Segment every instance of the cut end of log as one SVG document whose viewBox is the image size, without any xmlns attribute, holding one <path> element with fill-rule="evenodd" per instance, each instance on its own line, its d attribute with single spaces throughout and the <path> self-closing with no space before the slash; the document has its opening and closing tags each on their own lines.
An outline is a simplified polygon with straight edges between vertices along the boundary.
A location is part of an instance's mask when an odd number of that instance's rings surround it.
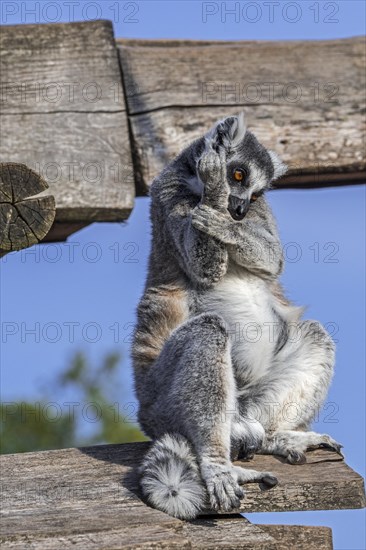
<svg viewBox="0 0 366 550">
<path fill-rule="evenodd" d="M 8 252 L 20 250 L 38 243 L 47 235 L 54 221 L 56 212 L 54 196 L 48 196 L 34 197 L 40 193 L 48 189 L 48 184 L 35 172 L 23 164 L 11 163 L 0 163 L 0 256 Z"/>
</svg>

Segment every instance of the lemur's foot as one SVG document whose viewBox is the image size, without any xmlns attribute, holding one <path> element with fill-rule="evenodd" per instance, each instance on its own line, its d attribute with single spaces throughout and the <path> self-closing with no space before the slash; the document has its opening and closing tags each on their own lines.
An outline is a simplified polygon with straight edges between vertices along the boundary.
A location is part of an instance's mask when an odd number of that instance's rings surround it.
<svg viewBox="0 0 366 550">
<path fill-rule="evenodd" d="M 201 466 L 201 473 L 206 485 L 210 505 L 213 510 L 218 511 L 229 512 L 240 507 L 240 499 L 244 497 L 244 492 L 240 487 L 237 480 L 233 474 L 232 467 L 229 465 L 224 465 L 210 462 Z"/>
<path fill-rule="evenodd" d="M 318 448 L 324 448 L 335 452 L 339 454 L 343 457 L 343 455 L 342 451 L 343 445 L 339 443 L 327 434 L 318 434 L 319 436 L 319 440 L 318 442 L 314 444 L 310 444 L 307 449 L 308 450 L 312 450 Z"/>
<path fill-rule="evenodd" d="M 289 463 L 299 465 L 306 462 L 305 451 L 321 448 L 325 448 L 338 453 L 343 457 L 342 450 L 342 445 L 337 442 L 327 434 L 319 434 L 315 432 L 307 432 L 285 431 L 276 433 L 267 437 L 260 451 L 259 452 L 263 454 L 275 454 L 286 458 Z"/>
<path fill-rule="evenodd" d="M 306 462 L 306 456 L 304 451 L 308 451 L 323 448 L 333 451 L 337 453 L 343 457 L 343 454 L 341 450 L 344 447 L 326 434 L 315 434 L 318 436 L 318 440 L 306 446 L 305 450 L 290 450 L 287 456 L 287 461 L 291 464 L 302 464 Z"/>
<path fill-rule="evenodd" d="M 229 512 L 239 508 L 240 506 L 240 501 L 244 496 L 244 491 L 239 485 L 250 482 L 257 482 L 262 483 L 269 489 L 278 483 L 277 478 L 268 472 L 260 472 L 253 470 L 247 470 L 238 466 L 234 466 L 230 464 L 220 464 L 212 462 L 206 462 L 201 468 L 201 473 L 206 485 L 210 505 L 212 509 L 216 511 Z"/>
</svg>

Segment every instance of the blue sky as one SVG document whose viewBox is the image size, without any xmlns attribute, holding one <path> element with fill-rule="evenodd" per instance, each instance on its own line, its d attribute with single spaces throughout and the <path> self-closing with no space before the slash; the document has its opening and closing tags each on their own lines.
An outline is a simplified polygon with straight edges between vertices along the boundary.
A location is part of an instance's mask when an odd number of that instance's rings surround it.
<svg viewBox="0 0 366 550">
<path fill-rule="evenodd" d="M 2 341 L 1 398 L 7 401 L 21 397 L 36 397 L 42 387 L 60 371 L 77 350 L 84 349 L 95 363 L 111 350 L 123 351 L 124 359 L 120 375 L 124 390 L 122 405 L 134 402 L 129 357 L 129 339 L 134 320 L 135 308 L 143 288 L 149 245 L 148 198 L 137 199 L 134 212 L 126 223 L 93 224 L 71 237 L 69 243 L 40 246 L 5 257 L 1 263 L 1 315 Z M 314 427 L 317 431 L 327 432 L 344 444 L 347 462 L 360 473 L 365 473 L 365 317 L 364 313 L 365 295 L 364 283 L 365 265 L 365 189 L 362 185 L 330 189 L 273 191 L 268 195 L 278 221 L 287 259 L 283 281 L 289 295 L 296 303 L 308 306 L 305 317 L 318 319 L 327 325 L 337 341 L 337 361 L 335 378 L 326 403 Z M 239 2 L 240 15 L 226 15 L 221 2 L 181 2 L 159 1 L 129 2 L 74 2 L 74 15 L 66 2 L 40 2 L 5 2 L 1 11 L 2 22 L 7 24 L 79 20 L 100 16 L 113 20 L 117 37 L 216 39 L 317 39 L 355 36 L 365 33 L 365 5 L 364 1 L 318 2 Z M 253 521 L 267 523 L 323 524 L 333 527 L 335 550 L 365 550 L 364 511 L 359 511 L 325 512 L 247 515 Z M 226 10 L 234 9 L 236 2 L 226 2 Z"/>
</svg>

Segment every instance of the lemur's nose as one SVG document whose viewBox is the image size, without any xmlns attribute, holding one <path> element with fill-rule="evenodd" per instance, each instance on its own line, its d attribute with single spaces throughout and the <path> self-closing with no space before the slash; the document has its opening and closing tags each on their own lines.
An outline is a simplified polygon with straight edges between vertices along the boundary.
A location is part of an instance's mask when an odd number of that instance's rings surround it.
<svg viewBox="0 0 366 550">
<path fill-rule="evenodd" d="M 228 209 L 231 215 L 234 220 L 239 221 L 243 219 L 248 211 L 250 204 L 249 199 L 242 199 L 238 197 L 231 195 L 229 199 Z"/>
<path fill-rule="evenodd" d="M 236 212 L 237 215 L 241 220 L 243 216 L 244 218 L 245 212 L 245 208 L 243 204 L 241 204 L 237 207 Z"/>
</svg>

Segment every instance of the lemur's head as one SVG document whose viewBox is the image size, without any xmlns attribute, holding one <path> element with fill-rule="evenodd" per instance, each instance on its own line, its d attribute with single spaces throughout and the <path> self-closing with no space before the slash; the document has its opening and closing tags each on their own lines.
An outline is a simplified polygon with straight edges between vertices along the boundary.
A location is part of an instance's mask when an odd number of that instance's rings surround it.
<svg viewBox="0 0 366 550">
<path fill-rule="evenodd" d="M 210 147 L 217 151 L 222 147 L 225 151 L 227 162 L 227 179 L 230 189 L 228 209 L 233 219 L 240 220 L 244 218 L 250 206 L 265 190 L 269 188 L 274 180 L 286 173 L 287 167 L 280 159 L 275 152 L 266 149 L 246 127 L 243 113 L 237 116 L 230 116 L 216 124 L 205 137 L 206 147 Z"/>
</svg>

